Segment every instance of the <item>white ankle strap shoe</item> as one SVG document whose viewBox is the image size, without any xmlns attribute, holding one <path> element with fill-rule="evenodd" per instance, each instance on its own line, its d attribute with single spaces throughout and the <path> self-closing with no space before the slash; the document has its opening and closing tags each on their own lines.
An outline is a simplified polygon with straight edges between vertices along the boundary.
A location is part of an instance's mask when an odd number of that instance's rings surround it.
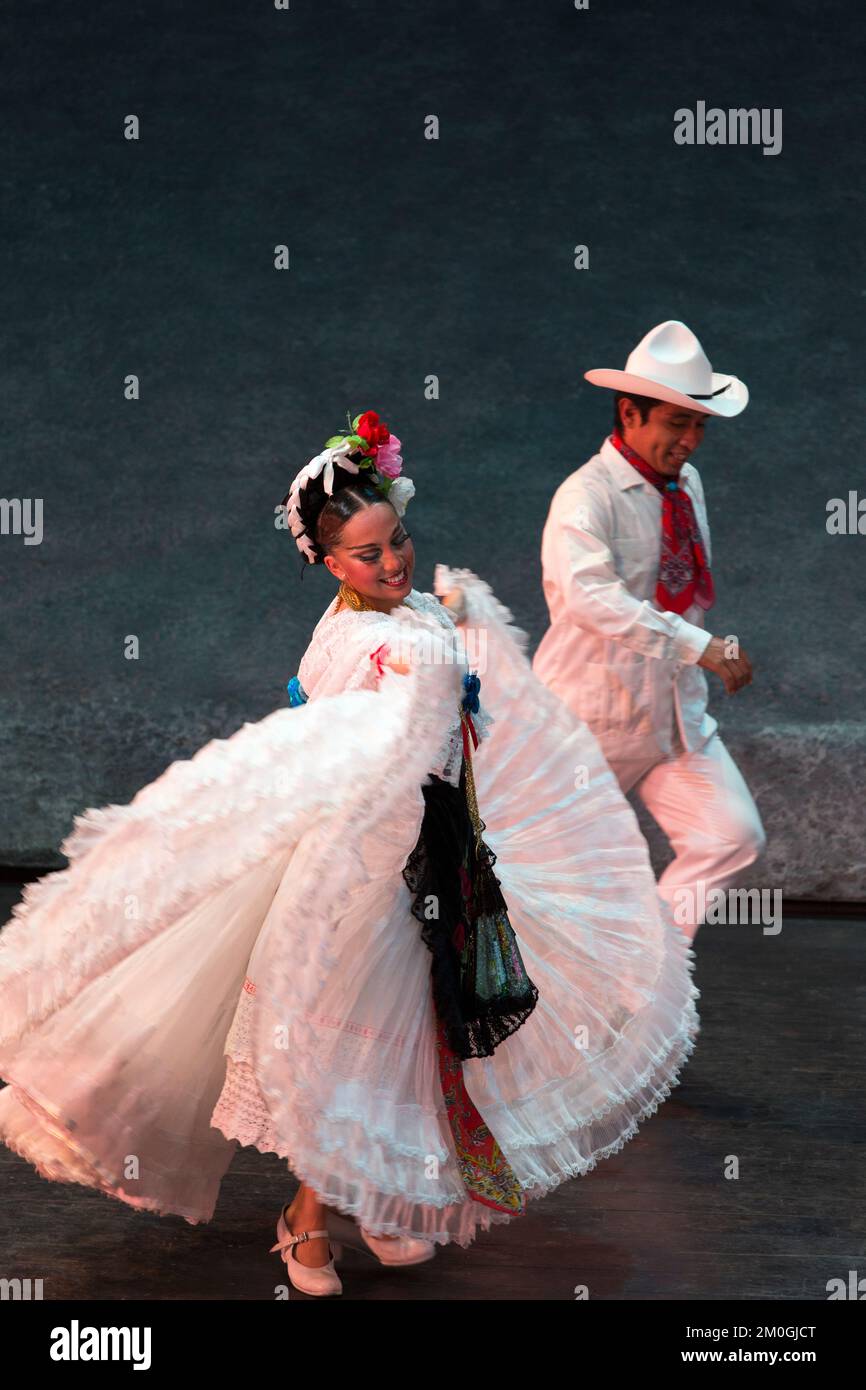
<svg viewBox="0 0 866 1390">
<path fill-rule="evenodd" d="M 434 1257 L 436 1250 L 435 1243 L 423 1239 L 406 1236 L 391 1238 L 377 1237 L 366 1231 L 354 1221 L 340 1213 L 327 1210 L 326 1220 L 330 1236 L 337 1239 L 340 1243 L 374 1257 L 380 1264 L 388 1266 L 410 1266 L 426 1262 Z M 340 1245 L 335 1245 L 338 1259 L 341 1253 Z"/>
<path fill-rule="evenodd" d="M 327 1229 L 300 1232 L 293 1234 L 286 1223 L 284 1206 L 277 1223 L 277 1241 L 271 1248 L 271 1253 L 279 1250 L 286 1266 L 290 1282 L 296 1289 L 312 1296 L 336 1295 L 342 1293 L 342 1283 L 334 1265 L 334 1258 L 340 1256 L 342 1249 L 339 1243 L 330 1242 L 331 1257 L 326 1265 L 319 1267 L 310 1267 L 300 1264 L 295 1256 L 295 1245 L 318 1237 L 329 1239 L 330 1234 Z"/>
</svg>

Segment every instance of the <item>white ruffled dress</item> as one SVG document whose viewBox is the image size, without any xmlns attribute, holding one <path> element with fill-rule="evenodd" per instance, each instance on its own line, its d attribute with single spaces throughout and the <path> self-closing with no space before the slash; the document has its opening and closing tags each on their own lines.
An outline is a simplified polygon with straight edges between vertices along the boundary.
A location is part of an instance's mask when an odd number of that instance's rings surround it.
<svg viewBox="0 0 866 1390">
<path fill-rule="evenodd" d="M 28 886 L 0 940 L 0 1138 L 48 1179 L 89 1185 L 134 1207 L 200 1222 L 212 1219 L 222 1178 L 239 1143 L 275 1153 L 325 1200 L 373 1231 L 469 1245 L 479 1230 L 514 1218 L 474 1199 L 462 1182 L 437 1066 L 430 961 L 401 871 L 418 838 L 425 806 L 421 787 L 431 772 L 458 784 L 462 749 L 460 706 L 464 671 L 479 672 L 481 709 L 473 718 L 481 742 L 472 757 L 478 804 L 524 965 L 540 996 L 533 1014 L 488 1057 L 463 1061 L 465 1087 L 530 1199 L 621 1149 L 675 1086 L 698 1033 L 693 951 L 658 895 L 644 839 L 593 735 L 531 672 L 526 639 L 482 579 L 439 565 L 435 592 L 463 587 L 468 615 L 459 627 L 434 595 L 414 591 L 391 613 L 326 609 L 298 670 L 307 703 L 282 709 L 172 764 L 128 803 L 83 812 L 62 847 L 71 865 Z M 386 652 L 409 665 L 404 675 L 380 663 Z"/>
</svg>

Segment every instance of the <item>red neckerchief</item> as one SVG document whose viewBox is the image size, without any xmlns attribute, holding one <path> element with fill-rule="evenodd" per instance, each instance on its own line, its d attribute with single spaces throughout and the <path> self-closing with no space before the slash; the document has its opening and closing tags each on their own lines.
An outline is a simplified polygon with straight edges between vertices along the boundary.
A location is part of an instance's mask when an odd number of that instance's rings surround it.
<svg viewBox="0 0 866 1390">
<path fill-rule="evenodd" d="M 610 438 L 611 443 L 634 468 L 662 494 L 662 519 L 659 573 L 655 597 L 662 608 L 681 614 L 694 603 L 706 610 L 712 606 L 715 598 L 713 581 L 690 496 L 676 481 L 659 473 L 629 446 L 615 429 Z"/>
</svg>

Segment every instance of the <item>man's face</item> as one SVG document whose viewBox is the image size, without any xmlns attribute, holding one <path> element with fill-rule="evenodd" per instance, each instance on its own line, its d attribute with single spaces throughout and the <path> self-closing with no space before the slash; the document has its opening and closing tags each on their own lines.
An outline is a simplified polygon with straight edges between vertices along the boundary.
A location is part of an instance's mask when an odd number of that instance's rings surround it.
<svg viewBox="0 0 866 1390">
<path fill-rule="evenodd" d="M 643 425 L 636 405 L 626 399 L 620 404 L 624 441 L 658 472 L 672 478 L 677 477 L 683 464 L 702 441 L 707 418 L 705 413 L 666 403 L 659 403 L 650 410 Z"/>
</svg>

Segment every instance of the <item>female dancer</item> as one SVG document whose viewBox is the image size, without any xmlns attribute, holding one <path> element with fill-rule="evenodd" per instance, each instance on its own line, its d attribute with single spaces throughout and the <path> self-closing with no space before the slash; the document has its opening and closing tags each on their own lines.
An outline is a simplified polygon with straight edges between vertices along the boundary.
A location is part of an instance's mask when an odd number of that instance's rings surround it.
<svg viewBox="0 0 866 1390">
<path fill-rule="evenodd" d="M 414 485 L 403 476 L 399 442 L 373 412 L 365 412 L 298 473 L 280 512 L 308 563 L 323 564 L 340 583 L 289 686 L 290 705 L 176 762 L 128 803 L 84 812 L 62 846 L 70 867 L 28 886 L 0 938 L 0 1136 L 48 1179 L 85 1184 L 138 1208 L 207 1222 L 238 1143 L 282 1156 L 302 1185 L 277 1222 L 277 1244 L 293 1285 L 315 1295 L 341 1292 L 334 1261 L 348 1242 L 388 1264 L 417 1264 L 450 1240 L 468 1247 L 479 1230 L 522 1214 L 526 1203 L 620 1149 L 674 1087 L 698 1034 L 692 951 L 658 896 L 643 836 L 591 732 L 531 674 L 525 638 L 485 582 L 468 570 L 435 569 L 435 595 L 413 589 L 414 550 L 402 519 Z"/>
</svg>

